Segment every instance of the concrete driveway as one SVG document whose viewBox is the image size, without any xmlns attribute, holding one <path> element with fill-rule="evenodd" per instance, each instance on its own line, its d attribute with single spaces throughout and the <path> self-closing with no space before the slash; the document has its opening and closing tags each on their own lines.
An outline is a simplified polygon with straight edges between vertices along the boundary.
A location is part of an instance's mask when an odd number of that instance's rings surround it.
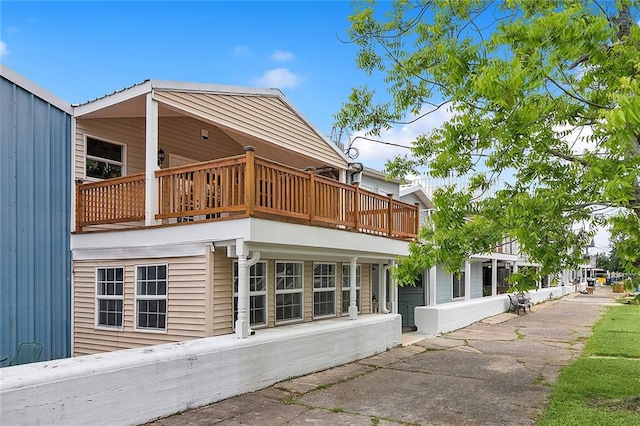
<svg viewBox="0 0 640 426">
<path fill-rule="evenodd" d="M 580 356 L 586 339 L 591 333 L 591 327 L 603 313 L 605 306 L 613 301 L 610 287 L 598 287 L 593 295 L 574 294 L 534 306 L 533 311 L 519 315 L 504 313 L 436 338 L 421 339 L 416 335 L 405 335 L 407 340 L 413 339 L 415 343 L 346 365 L 279 383 L 266 389 L 232 398 L 156 421 L 149 425 L 380 425 L 415 424 L 462 425 L 534 424 L 544 410 L 549 394 L 561 368 Z"/>
</svg>

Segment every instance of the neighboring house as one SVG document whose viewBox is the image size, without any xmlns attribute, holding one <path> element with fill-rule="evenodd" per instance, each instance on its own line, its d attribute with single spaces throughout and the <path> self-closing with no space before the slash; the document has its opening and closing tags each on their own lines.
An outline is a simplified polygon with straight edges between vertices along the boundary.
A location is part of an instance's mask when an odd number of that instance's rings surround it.
<svg viewBox="0 0 640 426">
<path fill-rule="evenodd" d="M 412 328 L 426 335 L 436 335 L 460 328 L 487 317 L 506 311 L 509 305 L 508 298 L 504 295 L 509 291 L 508 277 L 519 268 L 538 268 L 539 266 L 529 261 L 528 256 L 520 251 L 519 244 L 515 241 L 507 241 L 490 253 L 472 255 L 458 273 L 447 272 L 442 265 L 438 265 L 423 273 L 416 281 L 415 286 L 406 286 L 398 289 L 398 311 L 402 316 L 403 328 Z M 580 287 L 572 285 L 577 275 L 577 271 L 567 270 L 555 277 L 544 277 L 538 284 L 538 289 L 530 292 L 530 296 L 536 303 L 550 298 L 559 297 L 571 292 L 579 291 Z M 399 188 L 400 200 L 411 204 L 417 202 L 422 225 L 429 214 L 427 213 L 435 208 L 422 185 L 410 185 Z"/>
<path fill-rule="evenodd" d="M 45 344 L 40 359 L 45 360 L 68 357 L 70 353 L 71 273 L 70 233 L 71 195 L 71 150 L 72 106 L 4 66 L 0 65 L 0 144 L 3 154 L 0 160 L 0 196 L 2 203 L 0 210 L 1 245 L 0 268 L 0 354 L 12 358 L 21 342 L 35 341 Z"/>
<path fill-rule="evenodd" d="M 407 251 L 408 241 L 415 236 L 419 220 L 417 206 L 350 184 L 352 176 L 360 171 L 289 103 L 281 91 L 149 80 L 74 108 L 73 178 L 75 185 L 71 243 L 73 258 L 73 356 L 234 333 L 242 339 L 260 329 L 371 313 L 386 302 L 377 285 L 386 281 L 382 271 Z"/>
</svg>

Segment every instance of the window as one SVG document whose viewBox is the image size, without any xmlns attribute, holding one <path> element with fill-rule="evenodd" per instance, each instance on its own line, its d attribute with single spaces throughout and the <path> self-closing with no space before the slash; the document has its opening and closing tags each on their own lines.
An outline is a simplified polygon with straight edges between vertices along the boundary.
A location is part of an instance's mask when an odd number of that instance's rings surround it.
<svg viewBox="0 0 640 426">
<path fill-rule="evenodd" d="M 313 266 L 313 316 L 316 317 L 335 315 L 336 266 L 335 264 L 318 263 Z"/>
<path fill-rule="evenodd" d="M 350 264 L 342 264 L 342 315 L 347 315 L 350 302 Z M 356 267 L 356 304 L 358 308 L 358 312 L 360 312 L 361 290 L 361 265 L 357 264 Z"/>
<path fill-rule="evenodd" d="M 124 285 L 123 276 L 123 267 L 115 267 L 111 268 L 96 268 L 96 307 L 97 315 L 96 322 L 97 326 L 121 328 L 123 315 L 123 289 Z"/>
<path fill-rule="evenodd" d="M 167 265 L 146 265 L 137 267 L 136 284 L 136 328 L 140 329 L 157 330 L 166 330 L 167 300 Z"/>
<path fill-rule="evenodd" d="M 111 143 L 96 139 L 91 137 L 87 137 L 86 142 L 86 178 L 106 179 L 123 176 L 124 174 L 124 146 L 119 144 Z"/>
<path fill-rule="evenodd" d="M 452 283 L 452 298 L 456 299 L 457 298 L 461 298 L 465 297 L 465 272 L 461 271 L 452 275 L 453 280 Z"/>
<path fill-rule="evenodd" d="M 267 306 L 266 302 L 267 280 L 267 266 L 266 262 L 258 262 L 249 269 L 249 297 L 250 303 L 248 315 L 249 315 L 250 325 L 265 325 L 267 322 Z M 234 324 L 237 319 L 238 301 L 238 263 L 234 261 L 233 272 L 234 306 Z"/>
<path fill-rule="evenodd" d="M 303 262 L 276 262 L 276 283 L 275 320 L 278 322 L 301 319 L 303 318 Z"/>
</svg>

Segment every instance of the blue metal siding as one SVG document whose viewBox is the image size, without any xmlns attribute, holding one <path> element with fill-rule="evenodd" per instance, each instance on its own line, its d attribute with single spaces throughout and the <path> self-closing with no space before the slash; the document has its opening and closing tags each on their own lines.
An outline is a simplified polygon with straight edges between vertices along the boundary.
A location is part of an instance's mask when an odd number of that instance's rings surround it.
<svg viewBox="0 0 640 426">
<path fill-rule="evenodd" d="M 44 343 L 41 360 L 70 357 L 71 256 L 70 252 L 71 166 L 71 116 L 6 79 L 0 78 L 0 99 L 0 200 L 1 255 L 0 260 L 0 354 L 12 357 L 21 342 L 36 341 Z"/>
<path fill-rule="evenodd" d="M 470 299 L 483 298 L 483 287 L 482 262 L 471 262 L 471 288 Z"/>
</svg>

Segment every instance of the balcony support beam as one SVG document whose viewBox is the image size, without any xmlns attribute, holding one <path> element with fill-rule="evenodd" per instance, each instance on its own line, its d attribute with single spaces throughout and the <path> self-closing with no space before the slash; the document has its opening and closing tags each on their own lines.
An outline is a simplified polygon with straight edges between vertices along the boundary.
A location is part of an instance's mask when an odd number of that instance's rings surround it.
<svg viewBox="0 0 640 426">
<path fill-rule="evenodd" d="M 160 221 L 155 218 L 158 213 L 158 180 L 155 175 L 155 171 L 159 169 L 158 162 L 158 102 L 153 99 L 153 93 L 151 92 L 146 95 L 146 126 L 145 149 L 145 226 L 150 226 L 160 224 Z"/>
</svg>

